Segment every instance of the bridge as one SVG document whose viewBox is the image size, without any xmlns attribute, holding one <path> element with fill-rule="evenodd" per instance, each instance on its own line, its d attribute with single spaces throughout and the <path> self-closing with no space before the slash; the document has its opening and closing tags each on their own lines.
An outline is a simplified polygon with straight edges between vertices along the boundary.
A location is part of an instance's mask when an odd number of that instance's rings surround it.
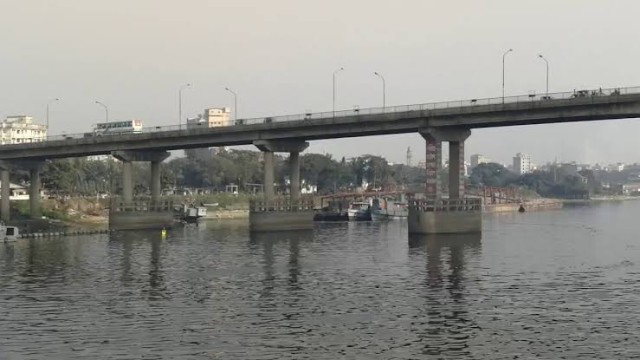
<svg viewBox="0 0 640 360">
<path fill-rule="evenodd" d="M 255 145 L 265 154 L 264 206 L 274 199 L 273 178 L 273 152 L 290 152 L 291 201 L 299 201 L 299 153 L 308 147 L 308 141 L 339 138 L 409 133 L 420 133 L 426 140 L 426 163 L 427 181 L 424 195 L 428 199 L 438 199 L 442 209 L 470 208 L 465 200 L 462 208 L 457 202 L 464 199 L 464 183 L 461 175 L 464 164 L 464 142 L 475 128 L 483 128 L 631 118 L 640 118 L 640 87 L 572 91 L 570 92 L 454 101 L 269 117 L 236 120 L 233 126 L 207 128 L 170 126 L 146 128 L 142 133 L 95 136 L 86 133 L 51 136 L 42 142 L 4 145 L 0 148 L 0 182 L 8 184 L 9 170 L 18 166 L 31 172 L 31 212 L 34 217 L 39 215 L 38 195 L 40 187 L 40 170 L 44 160 L 50 159 L 105 154 L 111 154 L 123 162 L 123 200 L 128 202 L 133 200 L 131 161 L 150 161 L 152 170 L 151 189 L 152 199 L 158 201 L 160 196 L 160 164 L 168 155 L 167 150 L 198 148 L 218 146 Z M 453 221 L 450 227 L 447 221 L 437 221 L 443 226 L 435 226 L 429 213 L 429 218 L 417 217 L 413 225 L 410 217 L 410 228 L 420 233 L 426 226 L 437 232 L 470 231 L 479 227 L 479 216 L 467 217 L 467 221 Z M 443 200 L 439 190 L 442 149 L 442 142 L 448 142 L 450 165 L 449 180 L 449 198 Z M 0 189 L 0 216 L 8 221 L 8 187 Z"/>
</svg>

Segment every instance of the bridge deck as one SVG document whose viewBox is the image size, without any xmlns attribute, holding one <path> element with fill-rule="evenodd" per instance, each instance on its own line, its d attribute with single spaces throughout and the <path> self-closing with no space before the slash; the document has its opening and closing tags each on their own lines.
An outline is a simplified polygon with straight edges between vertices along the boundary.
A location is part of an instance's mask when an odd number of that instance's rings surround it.
<svg viewBox="0 0 640 360">
<path fill-rule="evenodd" d="M 291 139 L 312 140 L 415 132 L 427 127 L 445 127 L 478 128 L 554 123 L 640 117 L 640 88 L 620 88 L 573 92 L 485 99 L 476 99 L 446 102 L 331 112 L 300 114 L 296 115 L 238 120 L 235 126 L 195 129 L 180 128 L 176 126 L 148 128 L 142 133 L 87 137 L 83 134 L 48 137 L 47 141 L 35 143 L 4 145 L 0 147 L 0 160 L 61 158 L 103 154 L 121 150 L 169 150 L 219 146 L 246 145 L 262 139 Z"/>
</svg>

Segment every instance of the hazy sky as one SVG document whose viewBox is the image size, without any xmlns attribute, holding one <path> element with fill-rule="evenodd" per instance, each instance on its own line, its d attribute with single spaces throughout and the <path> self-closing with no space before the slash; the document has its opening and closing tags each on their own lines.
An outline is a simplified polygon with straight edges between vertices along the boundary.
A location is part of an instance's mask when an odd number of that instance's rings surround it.
<svg viewBox="0 0 640 360">
<path fill-rule="evenodd" d="M 93 102 L 98 100 L 108 105 L 111 119 L 142 118 L 146 126 L 171 125 L 178 123 L 178 88 L 189 81 L 194 86 L 183 91 L 183 117 L 194 117 L 206 107 L 233 106 L 233 97 L 223 89 L 228 86 L 238 93 L 240 118 L 332 110 L 332 71 L 345 67 L 338 75 L 337 108 L 381 106 L 382 82 L 372 72 L 379 71 L 387 80 L 387 106 L 449 100 L 501 96 L 502 53 L 510 47 L 515 51 L 506 57 L 506 94 L 511 95 L 545 91 L 545 65 L 536 55 L 541 52 L 550 62 L 550 92 L 587 88 L 640 86 L 640 49 L 638 45 L 640 2 L 631 0 L 441 1 L 420 0 L 394 1 L 324 1 L 111 0 L 0 0 L 0 117 L 16 114 L 31 114 L 44 123 L 46 103 L 57 96 L 64 100 L 51 105 L 51 134 L 83 132 L 104 119 L 104 110 Z M 516 151 L 529 153 L 536 164 L 557 159 L 589 162 L 640 161 L 637 139 L 640 135 L 640 120 L 631 120 L 474 130 L 467 143 L 466 156 L 479 152 L 501 162 L 509 162 Z M 407 146 L 412 147 L 414 162 L 424 158 L 424 142 L 418 134 L 315 141 L 308 151 L 332 153 L 337 157 L 368 153 L 382 155 L 395 162 L 404 162 Z"/>
</svg>

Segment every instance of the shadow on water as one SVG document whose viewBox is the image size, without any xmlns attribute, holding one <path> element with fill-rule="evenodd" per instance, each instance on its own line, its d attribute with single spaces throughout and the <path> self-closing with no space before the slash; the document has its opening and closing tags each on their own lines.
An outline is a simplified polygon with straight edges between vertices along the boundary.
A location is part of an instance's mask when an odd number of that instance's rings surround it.
<svg viewBox="0 0 640 360">
<path fill-rule="evenodd" d="M 425 307 L 420 317 L 414 324 L 416 333 L 424 344 L 423 353 L 429 355 L 464 356 L 471 356 L 468 341 L 476 335 L 479 329 L 468 309 L 466 285 L 468 281 L 465 267 L 468 261 L 479 257 L 481 249 L 481 233 L 465 234 L 409 235 L 409 254 L 414 257 L 423 256 L 426 261 L 426 267 L 424 283 L 424 291 Z"/>
</svg>

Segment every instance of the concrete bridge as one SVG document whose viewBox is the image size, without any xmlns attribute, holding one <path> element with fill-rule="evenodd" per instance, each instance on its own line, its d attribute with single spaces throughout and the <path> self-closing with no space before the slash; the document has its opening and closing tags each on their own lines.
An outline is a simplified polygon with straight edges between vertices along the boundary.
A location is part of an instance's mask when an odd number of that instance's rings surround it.
<svg viewBox="0 0 640 360">
<path fill-rule="evenodd" d="M 133 201 L 131 161 L 150 161 L 152 171 L 151 186 L 152 199 L 158 202 L 160 195 L 160 176 L 159 165 L 168 155 L 167 150 L 254 144 L 263 152 L 265 160 L 264 201 L 258 208 L 271 209 L 269 202 L 274 201 L 273 180 L 273 152 L 286 152 L 290 153 L 291 203 L 283 208 L 308 210 L 308 206 L 299 202 L 299 153 L 306 148 L 310 140 L 407 133 L 420 133 L 426 140 L 426 164 L 427 180 L 424 199 L 416 199 L 412 206 L 417 210 L 410 213 L 409 226 L 411 232 L 443 232 L 480 231 L 480 212 L 474 202 L 464 198 L 464 182 L 462 178 L 464 159 L 464 142 L 470 135 L 472 129 L 479 128 L 632 118 L 640 118 L 640 88 L 615 88 L 550 94 L 467 100 L 331 112 L 236 120 L 235 126 L 208 128 L 164 127 L 148 128 L 139 134 L 123 134 L 104 136 L 69 135 L 49 137 L 46 142 L 6 145 L 0 146 L 0 181 L 7 185 L 10 169 L 18 167 L 28 169 L 31 174 L 31 212 L 34 217 L 39 215 L 38 195 L 40 187 L 40 170 L 44 161 L 50 159 L 105 154 L 112 154 L 123 162 L 123 198 L 125 202 Z M 439 191 L 442 142 L 449 142 L 449 198 L 444 200 Z M 8 221 L 8 187 L 0 189 L 0 216 Z M 278 221 L 272 226 L 283 227 L 289 221 Z M 300 224 L 294 226 L 311 226 Z"/>
</svg>

